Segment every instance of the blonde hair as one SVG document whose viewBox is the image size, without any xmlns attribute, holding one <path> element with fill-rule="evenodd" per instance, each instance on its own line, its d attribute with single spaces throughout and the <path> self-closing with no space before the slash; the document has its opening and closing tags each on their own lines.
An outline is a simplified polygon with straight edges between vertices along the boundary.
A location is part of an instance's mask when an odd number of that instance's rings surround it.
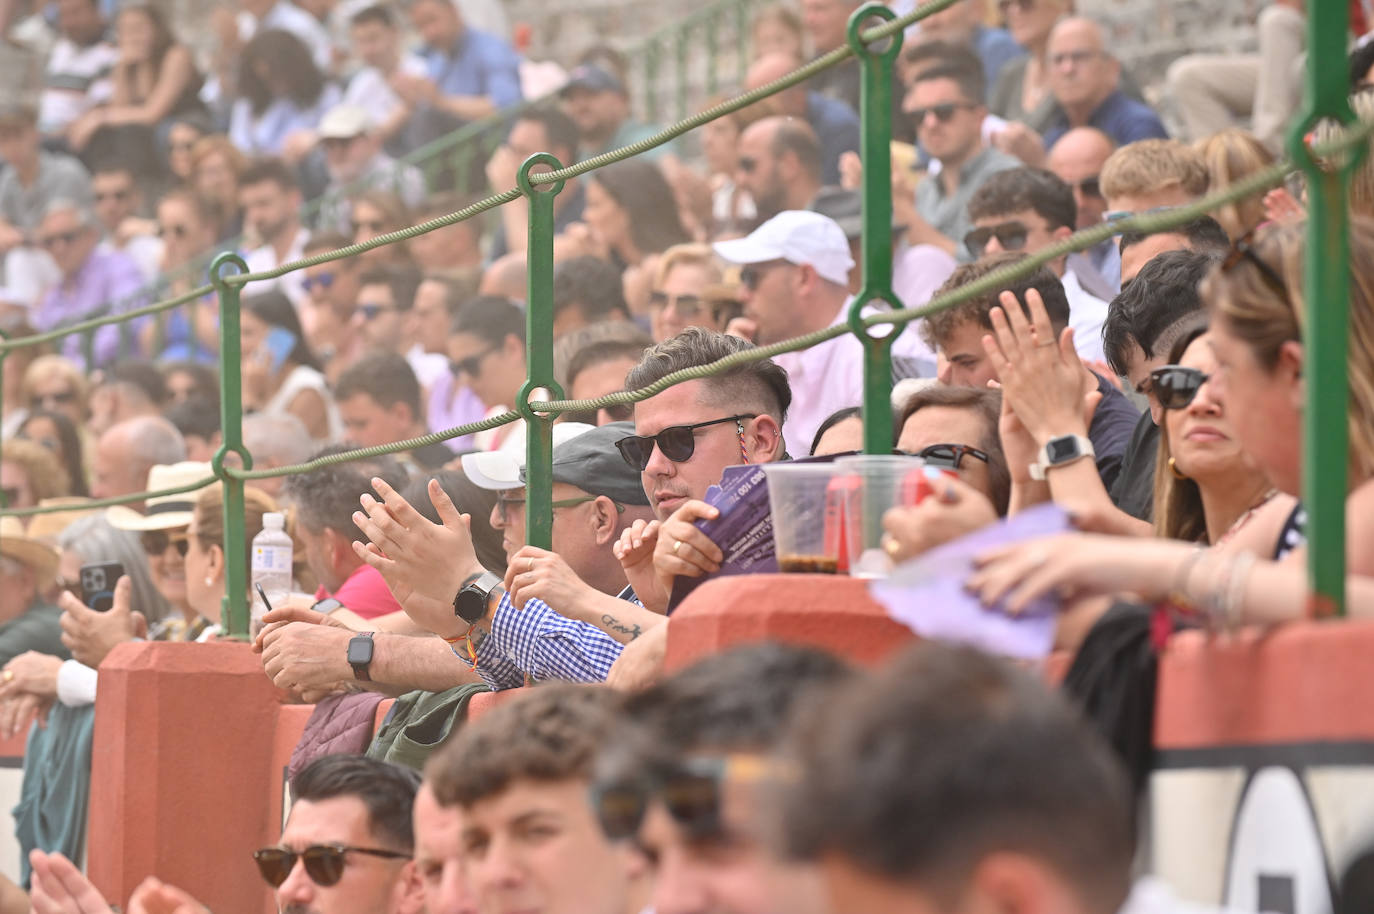
<svg viewBox="0 0 1374 914">
<path fill-rule="evenodd" d="M 87 380 L 75 363 L 63 356 L 50 354 L 41 356 L 33 360 L 24 373 L 21 384 L 24 402 L 29 402 L 33 395 L 33 388 L 47 379 L 59 378 L 69 385 L 82 409 L 84 416 L 88 390 Z"/>
<path fill-rule="evenodd" d="M 1181 187 L 1189 195 L 1200 197 L 1208 191 L 1209 175 L 1201 155 L 1194 149 L 1176 140 L 1146 139 L 1129 144 L 1118 149 L 1105 161 L 1100 173 L 1100 188 L 1106 198 L 1152 194 L 1173 186 Z"/>
<path fill-rule="evenodd" d="M 27 439 L 16 438 L 5 440 L 0 449 L 0 461 L 12 462 L 22 467 L 35 502 L 72 495 L 72 484 L 67 471 L 54 453 L 39 443 Z"/>
<path fill-rule="evenodd" d="M 683 243 L 668 247 L 659 257 L 653 281 L 655 287 L 661 287 L 672 269 L 679 266 L 696 266 L 702 268 L 709 274 L 706 282 L 710 285 L 720 284 L 723 280 L 723 270 L 710 245 L 702 243 Z"/>
<path fill-rule="evenodd" d="M 244 171 L 248 164 L 248 159 L 227 136 L 220 134 L 211 134 L 200 138 L 193 146 L 191 156 L 193 176 L 200 168 L 204 160 L 217 154 L 224 156 L 229 167 L 236 178 Z"/>
<path fill-rule="evenodd" d="M 1355 168 L 1351 176 L 1348 199 L 1351 215 L 1374 216 L 1374 139 L 1371 139 L 1364 157 Z M 1374 93 L 1360 92 L 1350 96 L 1350 102 L 1356 116 L 1362 121 L 1374 119 Z M 1333 141 L 1342 135 L 1341 125 L 1324 119 L 1315 126 L 1313 133 L 1313 143 L 1321 144 Z M 1318 158 L 1324 165 L 1335 166 L 1337 161 Z"/>
<path fill-rule="evenodd" d="M 1243 259 L 1228 270 L 1217 265 L 1204 280 L 1201 289 L 1215 321 L 1224 321 L 1228 332 L 1246 341 L 1260 366 L 1269 371 L 1276 365 L 1284 342 L 1304 340 L 1307 307 L 1304 296 L 1305 223 L 1292 226 L 1271 226 L 1257 234 L 1251 251 L 1283 278 L 1284 296 L 1267 282 L 1265 272 Z M 1351 487 L 1374 476 L 1374 219 L 1360 216 L 1351 219 L 1348 267 L 1350 286 L 1347 346 L 1349 457 Z"/>
<path fill-rule="evenodd" d="M 1214 193 L 1273 164 L 1275 159 L 1272 153 L 1250 133 L 1237 128 L 1227 128 L 1195 143 L 1193 148 L 1200 156 L 1209 175 L 1208 193 Z M 1263 191 L 1223 205 L 1212 213 L 1231 238 L 1237 238 L 1264 220 Z"/>
<path fill-rule="evenodd" d="M 194 509 L 195 515 L 190 531 L 200 542 L 203 547 L 216 546 L 224 550 L 223 485 L 219 481 L 197 492 Z M 252 486 L 244 486 L 245 515 L 245 531 L 247 554 L 251 553 L 251 541 L 263 528 L 263 514 L 280 510 L 275 501 L 264 491 Z"/>
</svg>

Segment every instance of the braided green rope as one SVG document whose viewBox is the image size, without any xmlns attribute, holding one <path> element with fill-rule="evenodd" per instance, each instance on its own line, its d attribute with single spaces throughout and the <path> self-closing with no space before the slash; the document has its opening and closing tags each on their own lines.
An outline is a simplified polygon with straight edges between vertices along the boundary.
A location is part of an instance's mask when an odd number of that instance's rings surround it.
<svg viewBox="0 0 1374 914">
<path fill-rule="evenodd" d="M 83 501 L 77 504 L 68 504 L 20 509 L 8 509 L 0 512 L 0 516 L 26 517 L 44 514 L 91 510 L 139 502 L 154 498 L 194 492 L 211 485 L 218 481 L 215 476 L 209 476 L 194 482 L 177 487 L 136 493 L 127 495 L 87 501 Z"/>
</svg>

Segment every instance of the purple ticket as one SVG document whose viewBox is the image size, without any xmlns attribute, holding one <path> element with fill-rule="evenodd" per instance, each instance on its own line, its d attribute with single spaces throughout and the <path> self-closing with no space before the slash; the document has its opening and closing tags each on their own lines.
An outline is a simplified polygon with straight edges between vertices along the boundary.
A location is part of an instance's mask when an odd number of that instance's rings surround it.
<svg viewBox="0 0 1374 914">
<path fill-rule="evenodd" d="M 1056 599 L 1040 598 L 1018 616 L 1011 616 L 998 607 L 987 608 L 963 586 L 973 570 L 973 558 L 997 546 L 1010 545 L 1070 530 L 1066 512 L 1051 503 L 1036 507 L 937 548 L 897 568 L 889 577 L 873 581 L 870 590 L 876 600 L 885 606 L 890 615 L 922 637 L 968 645 L 994 654 L 1023 659 L 1042 659 L 1052 650 L 1059 605 Z"/>
<path fill-rule="evenodd" d="M 741 465 L 725 468 L 720 485 L 709 488 L 705 501 L 721 511 L 715 519 L 697 521 L 695 525 L 721 548 L 724 557 L 719 570 L 715 573 L 695 578 L 678 576 L 675 580 L 668 608 L 669 614 L 697 587 L 707 580 L 722 576 L 755 573 L 772 573 L 778 570 L 776 559 L 767 483 L 763 469 L 758 465 Z"/>
</svg>

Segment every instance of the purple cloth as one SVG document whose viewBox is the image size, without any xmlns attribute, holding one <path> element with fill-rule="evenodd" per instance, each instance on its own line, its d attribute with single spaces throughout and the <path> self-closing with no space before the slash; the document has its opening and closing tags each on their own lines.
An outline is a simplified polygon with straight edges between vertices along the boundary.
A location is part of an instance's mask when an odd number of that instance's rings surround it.
<svg viewBox="0 0 1374 914">
<path fill-rule="evenodd" d="M 46 294 L 34 316 L 34 326 L 40 331 L 46 331 L 108 313 L 122 313 L 147 304 L 146 295 L 137 295 L 144 286 L 142 275 L 135 261 L 123 252 L 97 248 L 73 276 L 65 278 Z M 130 352 L 137 354 L 137 333 L 149 318 L 142 318 L 119 325 L 105 325 L 95 332 L 94 365 L 85 365 L 81 334 L 67 336 L 62 343 L 62 353 L 89 370 L 112 362 L 117 357 L 121 331 L 130 335 Z"/>
<path fill-rule="evenodd" d="M 427 424 L 430 432 L 440 432 L 457 426 L 479 421 L 486 415 L 487 409 L 470 388 L 463 387 L 454 395 L 455 380 L 452 374 L 444 374 L 432 385 L 427 406 Z M 472 435 L 451 439 L 443 443 L 457 454 L 473 450 L 476 444 Z"/>
</svg>

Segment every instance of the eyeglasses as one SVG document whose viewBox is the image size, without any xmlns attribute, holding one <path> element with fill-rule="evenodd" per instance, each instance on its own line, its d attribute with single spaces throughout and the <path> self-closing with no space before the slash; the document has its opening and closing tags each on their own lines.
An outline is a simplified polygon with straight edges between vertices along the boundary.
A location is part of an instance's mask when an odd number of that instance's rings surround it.
<svg viewBox="0 0 1374 914">
<path fill-rule="evenodd" d="M 1193 401 L 1202 385 L 1208 381 L 1210 376 L 1197 369 L 1174 365 L 1169 365 L 1156 369 L 1150 373 L 1150 383 L 1157 399 L 1163 409 L 1174 410 L 1187 408 Z"/>
<path fill-rule="evenodd" d="M 1012 220 L 995 225 L 973 229 L 965 235 L 964 241 L 970 253 L 975 257 L 981 257 L 989 241 L 995 237 L 1002 248 L 1008 251 L 1020 250 L 1025 246 L 1030 229 L 1020 221 Z"/>
<path fill-rule="evenodd" d="M 72 403 L 76 398 L 76 393 L 71 390 L 53 393 L 39 394 L 30 398 L 30 409 L 50 409 L 54 406 Z"/>
<path fill-rule="evenodd" d="M 924 124 L 928 115 L 933 114 L 939 123 L 948 123 L 959 110 L 970 110 L 980 106 L 972 102 L 963 101 L 943 103 L 924 108 L 918 108 L 912 109 L 907 112 L 915 124 L 920 125 Z"/>
<path fill-rule="evenodd" d="M 759 165 L 758 161 L 752 157 L 742 156 L 737 159 L 737 166 L 738 170 L 746 174 L 753 173 Z"/>
<path fill-rule="evenodd" d="M 118 202 L 124 202 L 129 196 L 129 191 L 125 190 L 116 190 L 102 193 L 98 192 L 94 195 L 96 203 L 102 203 L 108 200 Z"/>
<path fill-rule="evenodd" d="M 781 260 L 760 263 L 748 264 L 740 270 L 740 283 L 750 291 L 756 290 L 768 272 L 778 267 L 792 265 L 789 261 Z"/>
<path fill-rule="evenodd" d="M 1059 68 L 1068 63 L 1078 66 L 1097 58 L 1107 56 L 1104 51 L 1084 49 L 1080 50 L 1068 51 L 1055 54 L 1050 57 L 1050 63 L 1055 68 Z"/>
<path fill-rule="evenodd" d="M 51 250 L 61 245 L 65 246 L 73 244 L 79 240 L 85 232 L 84 227 L 63 232 L 55 233 L 38 239 L 40 246 L 47 250 Z"/>
<path fill-rule="evenodd" d="M 303 290 L 308 294 L 312 292 L 314 288 L 318 287 L 322 290 L 327 290 L 333 285 L 335 278 L 335 274 L 331 272 L 321 273 L 313 277 L 307 277 L 302 280 L 301 285 Z"/>
<path fill-rule="evenodd" d="M 385 312 L 399 310 L 392 306 L 375 303 L 364 303 L 357 305 L 357 309 L 363 316 L 365 320 L 370 321 L 375 319 L 381 314 Z"/>
<path fill-rule="evenodd" d="M 985 451 L 965 445 L 958 444 L 938 443 L 925 447 L 914 454 L 925 461 L 926 465 L 939 468 L 959 469 L 965 456 L 969 456 L 986 463 L 990 462 L 989 456 Z"/>
<path fill-rule="evenodd" d="M 1111 223 L 1118 222 L 1136 215 L 1150 214 L 1172 210 L 1174 206 L 1165 206 L 1158 206 L 1139 212 L 1128 210 L 1111 210 L 1104 213 L 1102 221 L 1106 223 Z"/>
<path fill-rule="evenodd" d="M 264 880 L 274 888 L 280 887 L 288 878 L 298 858 L 304 863 L 306 873 L 313 882 L 322 887 L 334 886 L 342 878 L 348 853 L 360 853 L 388 859 L 407 860 L 413 855 L 395 851 L 339 845 L 312 845 L 299 852 L 287 848 L 271 847 L 260 849 L 253 853 L 253 857 Z"/>
<path fill-rule="evenodd" d="M 516 498 L 506 496 L 502 493 L 498 493 L 496 501 L 498 516 L 502 524 L 509 524 L 513 507 L 526 505 L 527 499 L 522 497 Z M 553 501 L 550 506 L 554 509 L 572 507 L 595 501 L 600 496 L 588 495 L 579 497 Z M 619 513 L 624 513 L 625 505 L 612 501 Z"/>
<path fill-rule="evenodd" d="M 1233 243 L 1230 250 L 1221 263 L 1221 271 L 1228 274 L 1243 260 L 1247 260 L 1258 269 L 1266 285 L 1287 303 L 1289 297 L 1286 286 L 1281 276 L 1258 255 L 1253 246 L 1256 229 L 1252 228 Z"/>
<path fill-rule="evenodd" d="M 702 841 L 720 836 L 723 830 L 721 812 L 724 787 L 729 782 L 787 781 L 796 779 L 791 769 L 775 759 L 760 756 L 739 754 L 724 757 L 690 758 L 675 763 L 672 768 L 656 776 L 644 774 L 594 783 L 591 789 L 591 802 L 603 831 L 610 841 L 631 840 L 637 836 L 650 803 L 656 797 L 661 799 L 670 816 L 687 833 L 689 840 Z"/>
<path fill-rule="evenodd" d="M 653 436 L 628 436 L 617 441 L 616 446 L 627 463 L 642 473 L 650 463 L 655 446 L 670 462 L 683 463 L 691 459 L 695 451 L 696 430 L 735 421 L 743 455 L 744 447 L 743 439 L 744 433 L 743 420 L 756 418 L 758 414 L 741 414 L 695 424 L 665 428 Z"/>
<path fill-rule="evenodd" d="M 181 240 L 185 238 L 189 235 L 189 228 L 181 224 L 165 224 L 159 226 L 157 230 L 157 237 L 162 238 L 168 236 Z"/>
<path fill-rule="evenodd" d="M 456 377 L 462 376 L 475 377 L 480 376 L 481 364 L 486 357 L 497 351 L 494 346 L 482 352 L 457 360 L 450 360 L 450 371 Z"/>
<path fill-rule="evenodd" d="M 372 234 L 380 234 L 386 231 L 386 226 L 385 222 L 379 220 L 371 221 L 362 221 L 354 220 L 351 224 L 351 234 L 356 235 L 365 231 Z"/>
<path fill-rule="evenodd" d="M 695 295 L 685 295 L 673 296 L 661 290 L 655 290 L 650 293 L 649 302 L 651 308 L 664 310 L 670 306 L 674 307 L 678 315 L 684 320 L 692 320 L 702 313 L 705 307 L 702 297 Z"/>
<path fill-rule="evenodd" d="M 140 541 L 146 554 L 153 557 L 163 555 L 170 546 L 175 548 L 179 556 L 185 557 L 189 549 L 189 537 L 185 532 L 171 535 L 163 531 L 154 530 L 141 532 Z"/>
</svg>

